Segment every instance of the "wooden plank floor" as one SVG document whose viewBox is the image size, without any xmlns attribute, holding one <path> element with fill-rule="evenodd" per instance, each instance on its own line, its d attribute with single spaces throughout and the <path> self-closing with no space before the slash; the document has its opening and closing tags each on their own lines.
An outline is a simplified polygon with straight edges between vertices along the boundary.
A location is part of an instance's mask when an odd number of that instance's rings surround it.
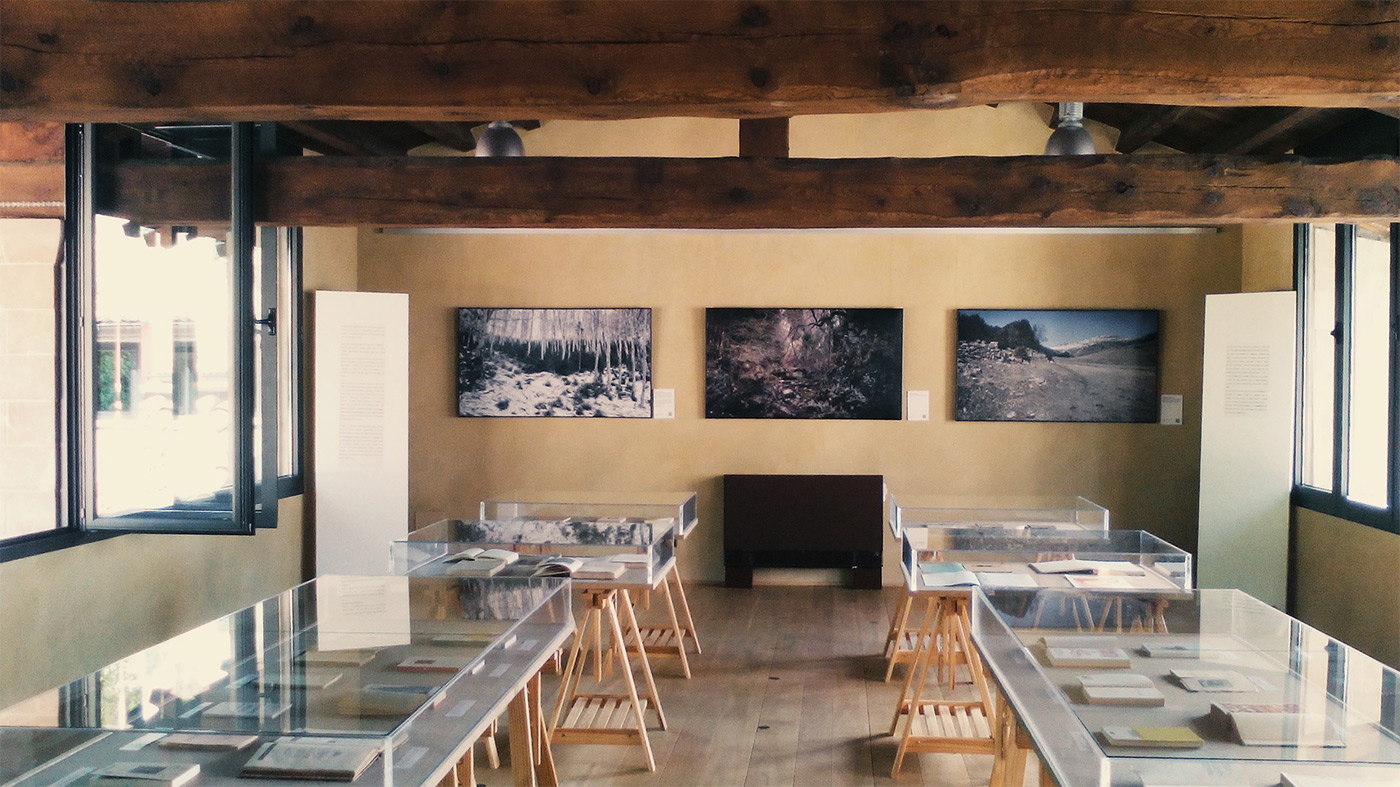
<svg viewBox="0 0 1400 787">
<path fill-rule="evenodd" d="M 705 653 L 691 657 L 692 679 L 685 680 L 675 659 L 658 660 L 653 667 L 669 730 L 650 729 L 658 771 L 647 772 L 639 746 L 566 745 L 553 748 L 562 785 L 864 785 L 887 784 L 986 785 L 991 770 L 990 756 L 925 754 L 907 757 L 901 778 L 889 779 L 898 739 L 887 735 L 904 671 L 888 684 L 883 682 L 885 662 L 879 654 L 899 591 L 863 591 L 821 586 L 773 586 L 742 590 L 697 584 L 686 588 Z M 499 744 L 505 761 L 499 771 L 486 768 L 481 748 L 477 748 L 477 782 L 489 786 L 511 784 L 505 728 Z M 548 716 L 559 679 L 546 675 L 544 699 Z M 960 687 L 955 696 L 973 698 L 971 688 Z M 643 618 L 658 614 L 660 603 Z"/>
</svg>

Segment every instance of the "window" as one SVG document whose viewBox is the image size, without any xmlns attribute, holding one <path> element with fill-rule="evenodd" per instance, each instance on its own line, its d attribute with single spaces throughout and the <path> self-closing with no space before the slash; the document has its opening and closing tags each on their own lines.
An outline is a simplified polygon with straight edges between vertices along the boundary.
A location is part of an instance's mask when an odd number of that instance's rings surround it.
<svg viewBox="0 0 1400 787">
<path fill-rule="evenodd" d="M 1400 533 L 1396 502 L 1397 386 L 1397 345 L 1394 327 L 1400 314 L 1396 289 L 1397 272 L 1400 268 L 1400 223 L 1298 227 L 1295 244 L 1301 323 L 1296 503 L 1305 507 Z"/>
<path fill-rule="evenodd" d="M 251 527 L 275 526 L 277 496 L 301 493 L 299 328 L 300 231 L 274 228 L 254 231 L 242 206 L 222 223 L 184 227 L 108 206 L 112 196 L 97 190 L 118 160 L 148 156 L 234 159 L 236 135 L 249 150 L 242 155 L 244 172 L 251 171 L 251 124 L 236 134 L 225 126 L 70 126 L 69 162 L 69 220 L 47 223 L 54 238 L 49 258 L 0 259 L 0 307 L 0 321 L 27 326 L 0 349 L 0 415 L 26 428 L 0 430 L 0 450 L 8 457 L 25 451 L 26 466 L 48 469 L 34 479 L 7 478 L 0 486 L 0 561 L 58 548 L 101 534 L 138 531 L 181 532 L 251 532 Z M 10 248 L 38 249 L 37 243 L 8 243 L 18 233 L 35 234 L 36 227 L 11 220 L 0 223 L 0 237 Z M 233 204 L 246 206 L 250 188 L 245 174 L 229 186 Z M 235 325 L 251 327 L 252 341 L 239 350 Z M 58 238 L 68 249 L 59 259 Z M 277 428 L 260 429 L 264 419 Z"/>
</svg>

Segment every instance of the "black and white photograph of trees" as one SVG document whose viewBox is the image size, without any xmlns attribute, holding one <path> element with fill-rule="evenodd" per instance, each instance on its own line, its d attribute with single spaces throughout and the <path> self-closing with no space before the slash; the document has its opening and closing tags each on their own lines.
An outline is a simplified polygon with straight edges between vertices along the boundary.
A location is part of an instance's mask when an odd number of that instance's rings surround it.
<svg viewBox="0 0 1400 787">
<path fill-rule="evenodd" d="M 1156 422 L 1158 414 L 1159 313 L 1154 310 L 963 310 L 957 311 L 955 416 L 958 421 L 1144 422 Z"/>
<path fill-rule="evenodd" d="M 459 416 L 652 417 L 652 401 L 650 309 L 551 309 L 459 308 L 457 315 L 457 391 Z"/>
<path fill-rule="evenodd" d="M 898 309 L 826 309 L 714 308 L 706 309 L 706 418 L 837 419 L 900 420 L 902 408 L 902 311 Z"/>
</svg>

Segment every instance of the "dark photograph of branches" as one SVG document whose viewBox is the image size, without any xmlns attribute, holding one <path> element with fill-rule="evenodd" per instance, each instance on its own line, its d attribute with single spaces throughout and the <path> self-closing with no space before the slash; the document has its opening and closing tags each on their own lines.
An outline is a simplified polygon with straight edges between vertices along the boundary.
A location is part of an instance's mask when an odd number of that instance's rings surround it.
<svg viewBox="0 0 1400 787">
<path fill-rule="evenodd" d="M 459 308 L 457 316 L 457 388 L 459 416 L 651 417 L 652 408 L 650 309 L 543 309 Z"/>
<path fill-rule="evenodd" d="M 843 419 L 897 420 L 901 419 L 902 371 L 902 311 L 898 309 L 814 309 L 716 308 L 706 309 L 706 418 Z"/>
<path fill-rule="evenodd" d="M 955 416 L 958 421 L 1149 422 L 1158 418 L 1158 314 L 1157 310 L 962 310 L 957 311 Z"/>
</svg>

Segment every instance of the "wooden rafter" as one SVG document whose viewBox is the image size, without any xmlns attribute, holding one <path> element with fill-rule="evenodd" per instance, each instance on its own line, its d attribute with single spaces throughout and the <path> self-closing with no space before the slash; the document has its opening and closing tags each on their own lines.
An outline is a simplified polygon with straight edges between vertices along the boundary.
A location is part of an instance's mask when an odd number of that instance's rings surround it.
<svg viewBox="0 0 1400 787">
<path fill-rule="evenodd" d="M 554 158 L 289 158 L 267 162 L 258 170 L 260 221 L 269 224 L 542 228 L 844 228 L 1173 225 L 1312 219 L 1341 221 L 1400 215 L 1400 160 L 1394 158 L 1336 161 L 1162 155 L 1114 156 L 1069 157 L 963 157 L 940 159 L 791 159 L 757 158 L 672 159 Z M 152 224 L 197 224 L 227 213 L 228 169 L 215 163 L 178 162 L 126 162 L 113 175 L 115 202 L 102 209 Z"/>
<path fill-rule="evenodd" d="M 1184 0 L 1021 2 L 710 1 L 545 3 L 522 0 L 429 3 L 412 0 L 296 0 L 156 2 L 5 0 L 0 50 L 0 120 L 123 121 L 327 119 L 445 121 L 519 117 L 586 119 L 661 116 L 763 117 L 835 112 L 860 113 L 1036 100 L 1166 104 L 1396 107 L 1400 101 L 1400 5 L 1350 0 Z"/>
<path fill-rule="evenodd" d="M 1191 109 L 1187 107 L 1172 107 L 1161 106 L 1146 108 L 1134 119 L 1122 128 L 1115 147 L 1116 151 L 1122 153 L 1133 153 L 1149 142 L 1153 141 L 1157 136 L 1181 119 Z"/>
</svg>

